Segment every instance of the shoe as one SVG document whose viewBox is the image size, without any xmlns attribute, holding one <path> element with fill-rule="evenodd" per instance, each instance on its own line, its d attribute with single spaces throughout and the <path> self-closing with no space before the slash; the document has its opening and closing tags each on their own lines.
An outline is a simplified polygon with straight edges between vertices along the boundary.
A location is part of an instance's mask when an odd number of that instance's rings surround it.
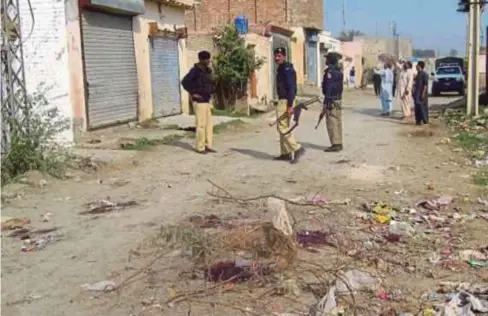
<svg viewBox="0 0 488 316">
<path fill-rule="evenodd" d="M 207 147 L 206 146 L 205 151 L 208 153 L 217 153 L 217 151 L 211 148 Z"/>
<path fill-rule="evenodd" d="M 343 150 L 343 146 L 342 144 L 338 145 L 340 144 L 336 144 L 334 145 L 333 145 L 329 147 L 324 150 L 326 152 L 339 152 Z"/>
<path fill-rule="evenodd" d="M 273 160 L 278 161 L 289 161 L 291 159 L 291 155 L 289 154 L 283 154 L 279 156 L 273 158 Z"/>
<path fill-rule="evenodd" d="M 293 157 L 290 161 L 291 164 L 295 164 L 299 162 L 300 157 L 305 153 L 305 149 L 302 147 L 293 153 Z"/>
<path fill-rule="evenodd" d="M 207 151 L 205 150 L 200 151 L 196 150 L 195 149 L 196 153 L 205 155 L 206 153 L 207 155 Z"/>
</svg>

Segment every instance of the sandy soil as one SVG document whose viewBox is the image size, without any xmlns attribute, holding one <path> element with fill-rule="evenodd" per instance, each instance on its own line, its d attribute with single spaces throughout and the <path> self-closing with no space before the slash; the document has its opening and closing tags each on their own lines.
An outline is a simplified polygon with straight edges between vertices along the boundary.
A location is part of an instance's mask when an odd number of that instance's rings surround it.
<svg viewBox="0 0 488 316">
<path fill-rule="evenodd" d="M 323 149 L 328 143 L 324 127 L 314 130 L 318 108 L 305 112 L 295 135 L 308 151 L 298 165 L 270 161 L 271 157 L 278 153 L 279 145 L 275 129 L 267 127 L 266 117 L 258 119 L 242 131 L 225 133 L 216 139 L 217 154 L 204 156 L 193 154 L 191 140 L 182 140 L 171 146 L 159 146 L 143 152 L 134 152 L 125 162 L 103 168 L 99 171 L 63 181 L 40 176 L 32 176 L 28 184 L 13 184 L 4 190 L 3 216 L 31 218 L 33 229 L 58 227 L 52 234 L 56 240 L 39 251 L 23 253 L 21 240 L 2 234 L 2 315 L 38 316 L 138 315 L 144 296 L 165 295 L 178 279 L 157 284 L 159 292 L 143 293 L 140 284 L 132 288 L 132 292 L 111 293 L 98 298 L 81 290 L 82 284 L 120 278 L 133 272 L 137 264 L 128 261 L 130 251 L 136 248 L 146 239 L 156 235 L 161 225 L 174 224 L 195 213 L 228 216 L 243 211 L 240 207 L 227 203 L 215 204 L 207 194 L 211 187 L 208 179 L 238 196 L 247 197 L 271 193 L 290 198 L 317 192 L 331 200 L 351 199 L 351 205 L 332 207 L 333 211 L 325 214 L 326 223 L 345 233 L 352 227 L 371 232 L 371 224 L 366 225 L 355 217 L 362 202 L 387 201 L 403 207 L 411 207 L 421 198 L 446 194 L 456 197 L 455 203 L 448 208 L 453 213 L 456 207 L 466 214 L 479 211 L 482 206 L 469 202 L 484 193 L 472 184 L 470 176 L 473 170 L 465 164 L 465 158 L 452 152 L 452 146 L 438 143 L 445 136 L 436 121 L 424 132 L 396 120 L 379 118 L 379 103 L 370 92 L 349 92 L 345 100 L 344 151 L 340 153 L 324 153 Z M 374 302 L 374 306 L 381 310 L 393 304 L 399 312 L 411 310 L 422 291 L 432 290 L 440 279 L 426 277 L 425 271 L 431 270 L 443 280 L 467 281 L 488 279 L 487 269 L 472 269 L 464 267 L 455 271 L 430 265 L 427 258 L 432 251 L 441 251 L 443 234 L 427 241 L 387 250 L 377 249 L 361 259 L 354 259 L 381 275 L 388 287 L 401 289 L 406 297 L 402 302 Z M 487 223 L 477 220 L 452 226 L 455 242 L 453 249 L 487 247 L 486 231 Z M 109 197 L 114 201 L 135 200 L 140 204 L 117 212 L 96 216 L 79 214 L 87 208 L 83 204 Z M 157 315 L 187 315 L 175 306 L 175 310 L 158 311 Z M 314 221 L 314 213 L 307 212 L 298 216 L 305 224 Z M 450 102 L 452 98 L 433 98 L 431 104 Z M 292 305 L 276 299 L 282 311 Z M 359 234 L 355 238 L 361 245 L 368 236 Z M 171 258 L 159 267 L 176 263 L 180 259 Z M 214 313 L 195 310 L 192 315 L 209 315 Z M 387 267 L 377 267 L 378 258 L 385 260 Z M 45 213 L 52 213 L 47 223 L 40 220 Z M 386 259 L 396 257 L 400 263 L 394 264 Z M 304 301 L 313 302 L 315 298 L 304 295 Z M 322 255 L 332 254 L 326 250 Z M 269 299 L 264 305 L 270 307 Z"/>
</svg>

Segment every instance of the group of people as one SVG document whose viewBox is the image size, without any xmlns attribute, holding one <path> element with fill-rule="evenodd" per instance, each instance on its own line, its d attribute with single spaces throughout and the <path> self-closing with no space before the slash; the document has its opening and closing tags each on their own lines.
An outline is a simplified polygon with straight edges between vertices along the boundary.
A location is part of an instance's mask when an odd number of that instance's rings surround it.
<svg viewBox="0 0 488 316">
<path fill-rule="evenodd" d="M 412 109 L 414 112 L 416 125 L 429 124 L 428 105 L 428 85 L 429 79 L 428 75 L 425 71 L 425 64 L 422 60 L 417 63 L 415 71 L 411 62 L 407 61 L 401 61 L 395 65 L 388 60 L 384 65 L 384 69 L 375 69 L 373 79 L 375 94 L 380 97 L 381 102 L 382 116 L 390 116 L 392 112 L 392 102 L 395 97 L 403 113 L 403 119 L 408 120 L 412 115 Z"/>
<path fill-rule="evenodd" d="M 297 83 L 296 73 L 292 64 L 286 61 L 287 51 L 281 47 L 274 50 L 274 59 L 278 66 L 276 76 L 276 84 L 278 99 L 276 107 L 277 127 L 280 138 L 280 155 L 273 160 L 288 161 L 293 164 L 297 163 L 305 151 L 304 147 L 296 141 L 290 131 L 290 122 L 292 117 L 296 116 L 298 107 L 296 107 Z M 182 86 L 190 95 L 195 112 L 196 122 L 196 152 L 202 154 L 213 153 L 217 152 L 212 148 L 213 130 L 210 99 L 215 90 L 212 78 L 212 72 L 210 67 L 211 57 L 210 52 L 202 51 L 198 53 L 199 61 L 182 80 Z M 339 57 L 333 53 L 326 56 L 327 65 L 322 84 L 322 91 L 324 95 L 324 103 L 321 116 L 325 116 L 327 129 L 329 135 L 331 146 L 325 149 L 326 152 L 337 152 L 343 150 L 342 139 L 342 96 L 344 75 L 338 64 Z"/>
</svg>

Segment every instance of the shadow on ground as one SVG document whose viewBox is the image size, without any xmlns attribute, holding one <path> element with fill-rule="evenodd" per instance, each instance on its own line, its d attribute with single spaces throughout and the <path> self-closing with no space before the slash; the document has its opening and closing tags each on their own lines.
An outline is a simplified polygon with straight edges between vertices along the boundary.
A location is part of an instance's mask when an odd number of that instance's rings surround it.
<svg viewBox="0 0 488 316">
<path fill-rule="evenodd" d="M 238 153 L 252 157 L 256 159 L 263 160 L 272 160 L 274 156 L 271 155 L 267 153 L 250 149 L 243 149 L 235 148 L 231 148 L 230 150 Z"/>
</svg>

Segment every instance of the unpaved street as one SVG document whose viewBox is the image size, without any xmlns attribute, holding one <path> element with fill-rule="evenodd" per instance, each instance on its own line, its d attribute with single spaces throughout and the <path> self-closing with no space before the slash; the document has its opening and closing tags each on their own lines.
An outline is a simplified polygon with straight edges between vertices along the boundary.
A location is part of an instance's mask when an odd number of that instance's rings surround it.
<svg viewBox="0 0 488 316">
<path fill-rule="evenodd" d="M 378 117 L 379 102 L 369 92 L 349 92 L 345 98 L 344 151 L 340 153 L 324 153 L 323 148 L 328 145 L 324 123 L 318 131 L 314 130 L 319 107 L 304 113 L 295 135 L 308 151 L 297 166 L 270 160 L 278 153 L 279 145 L 276 130 L 268 127 L 265 118 L 255 119 L 245 131 L 218 135 L 216 141 L 217 154 L 202 156 L 191 152 L 191 140 L 184 139 L 170 146 L 157 146 L 148 151 L 137 152 L 124 163 L 103 168 L 96 174 L 84 174 L 81 179 L 64 181 L 46 178 L 47 184 L 43 189 L 17 185 L 22 196 L 3 203 L 2 216 L 30 218 L 34 229 L 58 227 L 55 240 L 40 251 L 22 253 L 20 239 L 2 236 L 2 315 L 29 316 L 33 315 L 50 316 L 127 315 L 128 306 L 122 305 L 109 309 L 111 303 L 89 298 L 89 294 L 82 292 L 81 285 L 110 279 L 127 269 L 129 252 L 157 232 L 160 226 L 179 222 L 189 215 L 215 213 L 221 216 L 233 213 L 231 205 L 216 206 L 209 202 L 207 191 L 211 189 L 210 180 L 237 196 L 248 197 L 271 193 L 290 198 L 317 192 L 332 200 L 351 199 L 350 210 L 357 209 L 362 202 L 389 201 L 412 207 L 418 199 L 446 194 L 458 197 L 460 201 L 465 197 L 476 199 L 480 193 L 472 183 L 469 167 L 463 165 L 463 157 L 452 152 L 452 146 L 437 143 L 445 135 L 434 119 L 433 126 L 423 130 L 394 120 Z M 108 197 L 114 201 L 136 200 L 140 205 L 115 212 L 96 216 L 79 214 L 86 209 L 83 204 Z M 435 281 L 420 282 L 425 276 L 412 276 L 412 283 L 417 283 L 420 290 L 427 290 Z M 450 102 L 452 98 L 443 97 L 430 100 L 432 104 Z M 457 204 L 465 213 L 477 207 L 462 204 Z M 464 241 L 476 247 L 476 234 Z M 487 277 L 486 272 L 471 272 L 471 277 Z M 49 212 L 53 213 L 47 222 L 41 221 L 41 216 Z M 408 283 L 407 276 L 399 276 L 400 282 Z M 355 216 L 345 212 L 336 218 Z M 160 315 L 176 315 L 171 312 L 164 312 Z"/>
</svg>

